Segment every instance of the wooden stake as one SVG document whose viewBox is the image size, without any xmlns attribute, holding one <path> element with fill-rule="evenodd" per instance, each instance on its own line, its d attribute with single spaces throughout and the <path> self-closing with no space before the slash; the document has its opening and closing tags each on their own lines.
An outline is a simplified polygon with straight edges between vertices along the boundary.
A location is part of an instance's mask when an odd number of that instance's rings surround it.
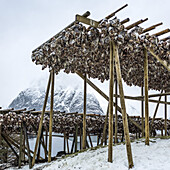
<svg viewBox="0 0 170 170">
<path fill-rule="evenodd" d="M 86 149 L 86 99 L 87 85 L 86 80 L 87 78 L 85 73 L 84 82 L 84 105 L 83 120 L 83 135 L 82 148 L 85 149 Z"/>
<path fill-rule="evenodd" d="M 78 131 L 78 125 L 76 125 L 75 140 L 75 152 L 77 152 L 77 143 Z"/>
<path fill-rule="evenodd" d="M 109 109 L 109 105 L 108 103 L 107 112 L 105 117 L 105 121 L 103 131 L 103 135 L 101 139 L 101 145 L 103 145 L 104 140 L 105 142 L 106 136 L 106 132 L 108 119 Z"/>
<path fill-rule="evenodd" d="M 32 167 L 31 159 L 33 159 L 31 157 L 29 144 L 27 132 L 26 126 L 24 122 L 23 123 L 23 129 L 26 141 L 27 150 L 28 154 L 29 166 L 30 170 Z"/>
<path fill-rule="evenodd" d="M 118 51 L 117 43 L 116 45 L 113 41 L 113 48 L 114 46 L 113 50 L 115 58 L 116 71 L 118 84 L 119 84 L 119 92 L 121 97 L 120 98 L 121 107 L 122 111 L 122 117 L 124 129 L 125 140 L 126 144 L 127 154 L 129 166 L 129 168 L 132 168 L 133 166 L 133 161 L 131 147 L 129 133 L 128 123 L 126 111 L 124 96 L 122 80 L 120 65 Z"/>
<path fill-rule="evenodd" d="M 118 143 L 117 134 L 118 126 L 118 122 L 117 109 L 118 101 L 117 100 L 117 96 L 115 98 L 115 139 L 114 143 Z M 117 93 L 117 79 L 115 82 L 115 94 L 117 95 L 118 91 Z"/>
<path fill-rule="evenodd" d="M 141 104 L 141 110 L 142 124 L 142 137 L 144 137 L 144 101 L 142 99 Z M 141 88 L 141 95 L 143 98 L 143 90 L 144 90 L 142 85 Z"/>
<path fill-rule="evenodd" d="M 54 70 L 52 70 L 51 73 L 52 74 L 51 81 L 51 100 L 50 109 L 50 113 L 49 128 L 49 143 L 48 158 L 48 162 L 51 162 L 51 157 L 52 143 L 52 130 L 53 116 L 53 106 L 54 92 Z"/>
<path fill-rule="evenodd" d="M 158 102 L 156 106 L 155 110 L 151 123 L 151 127 L 150 132 L 152 132 L 152 128 L 154 121 L 156 117 L 156 116 L 159 106 L 161 99 L 162 96 L 159 96 Z M 163 91 L 162 89 L 161 94 Z"/>
<path fill-rule="evenodd" d="M 41 115 L 41 117 L 39 125 L 38 133 L 35 146 L 34 151 L 32 162 L 32 166 L 34 166 L 35 162 L 36 155 L 37 151 L 40 138 L 42 129 L 44 115 L 47 102 L 49 91 L 51 80 L 51 74 L 53 73 L 50 73 L 49 79 L 47 87 L 46 94 L 44 102 L 43 109 Z"/>
<path fill-rule="evenodd" d="M 165 136 L 167 136 L 167 104 L 165 104 Z M 165 102 L 167 102 L 167 96 L 165 96 Z"/>
<path fill-rule="evenodd" d="M 21 124 L 20 133 L 20 143 L 19 156 L 18 168 L 21 168 L 21 162 L 22 160 L 21 161 L 22 157 L 22 150 L 23 140 L 23 136 L 22 132 L 23 134 L 22 126 Z"/>
<path fill-rule="evenodd" d="M 93 147 L 93 144 L 91 139 L 90 134 L 88 134 L 91 147 Z"/>
<path fill-rule="evenodd" d="M 149 111 L 148 96 L 148 58 L 147 51 L 148 50 L 144 49 L 144 58 L 145 56 L 144 61 L 144 79 L 145 95 L 145 145 L 149 145 Z"/>
<path fill-rule="evenodd" d="M 112 151 L 113 143 L 113 94 L 114 78 L 114 63 L 113 48 L 113 43 L 114 42 L 110 41 L 110 71 L 109 75 L 110 73 L 110 78 L 109 93 L 109 137 L 108 152 L 108 162 L 112 162 L 113 160 L 112 156 L 113 154 L 113 149 Z"/>
<path fill-rule="evenodd" d="M 69 136 L 68 134 L 67 141 L 67 149 L 69 155 L 69 145 L 68 138 L 69 140 Z"/>
</svg>

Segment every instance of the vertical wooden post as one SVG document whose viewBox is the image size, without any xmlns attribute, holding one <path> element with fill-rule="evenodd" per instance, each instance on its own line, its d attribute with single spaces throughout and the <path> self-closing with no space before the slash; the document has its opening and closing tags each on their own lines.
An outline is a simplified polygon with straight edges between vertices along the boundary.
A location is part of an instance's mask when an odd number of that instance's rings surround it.
<svg viewBox="0 0 170 170">
<path fill-rule="evenodd" d="M 78 131 L 78 125 L 76 125 L 75 138 L 75 152 L 77 152 L 77 143 Z"/>
<path fill-rule="evenodd" d="M 118 125 L 118 121 L 117 108 L 118 103 L 117 96 L 118 95 L 117 88 L 117 79 L 115 82 L 115 96 L 116 94 L 115 99 L 115 143 L 118 143 L 117 135 Z"/>
<path fill-rule="evenodd" d="M 90 134 L 88 134 L 91 147 L 93 147 L 93 144 L 91 139 Z"/>
<path fill-rule="evenodd" d="M 64 145 L 63 143 L 64 147 L 62 148 L 64 148 L 64 152 L 66 152 L 66 144 L 65 133 L 64 134 Z"/>
<path fill-rule="evenodd" d="M 85 149 L 86 149 L 86 100 L 87 86 L 87 82 L 86 84 L 87 77 L 85 73 L 84 84 L 84 104 L 83 119 L 83 135 L 82 148 Z"/>
<path fill-rule="evenodd" d="M 22 125 L 21 124 L 20 133 L 20 144 L 19 153 L 19 157 L 18 168 L 21 168 L 21 162 L 22 156 L 22 152 L 23 138 L 23 134 L 21 133 L 23 133 L 22 129 Z"/>
<path fill-rule="evenodd" d="M 48 139 L 48 130 L 46 128 L 45 133 L 46 131 L 45 142 L 45 146 L 47 149 Z"/>
<path fill-rule="evenodd" d="M 49 128 L 49 145 L 48 158 L 48 162 L 51 162 L 51 156 L 52 142 L 52 130 L 53 116 L 53 106 L 54 92 L 54 70 L 52 70 L 51 73 L 52 74 L 51 81 L 51 98 L 50 109 L 50 113 Z"/>
<path fill-rule="evenodd" d="M 1 137 L 2 130 L 2 126 L 0 121 L 0 146 L 2 143 L 2 135 Z"/>
<path fill-rule="evenodd" d="M 68 140 L 69 138 L 69 134 L 66 139 L 67 139 L 67 149 L 69 155 L 69 144 Z"/>
<path fill-rule="evenodd" d="M 80 125 L 80 151 L 82 148 L 82 127 Z"/>
<path fill-rule="evenodd" d="M 49 91 L 50 86 L 51 82 L 51 72 L 49 78 L 49 79 L 47 87 L 46 94 L 44 102 L 43 109 L 41 115 L 41 119 L 40 120 L 38 132 L 35 146 L 34 151 L 32 162 L 32 166 L 34 166 L 35 162 L 36 155 L 37 151 L 40 138 L 42 129 L 44 114 L 45 114 L 45 110 L 47 102 Z"/>
<path fill-rule="evenodd" d="M 108 119 L 109 109 L 109 105 L 108 103 L 107 112 L 105 117 L 105 121 L 103 130 L 103 134 L 101 140 L 101 145 L 103 145 L 104 140 L 105 142 L 106 136 L 106 132 Z"/>
<path fill-rule="evenodd" d="M 112 162 L 113 161 L 112 157 L 113 153 L 112 149 L 113 145 L 113 94 L 114 78 L 114 63 L 113 48 L 113 44 L 111 40 L 110 42 L 110 74 L 109 72 L 110 76 L 109 74 L 110 78 L 109 93 L 109 137 L 108 152 L 108 162 Z"/>
<path fill-rule="evenodd" d="M 144 137 L 144 101 L 142 99 L 141 104 L 141 114 L 142 120 L 141 118 L 142 124 L 142 137 Z M 144 93 L 143 92 L 143 84 L 141 87 L 141 95 L 142 97 Z"/>
<path fill-rule="evenodd" d="M 167 136 L 167 104 L 165 104 L 165 136 Z M 165 95 L 165 102 L 167 102 L 167 95 Z"/>
<path fill-rule="evenodd" d="M 32 158 L 31 157 L 29 144 L 27 132 L 26 126 L 24 122 L 23 123 L 23 129 L 26 141 L 26 144 L 28 156 L 29 163 L 29 167 L 31 170 L 32 166 L 31 160 Z"/>
<path fill-rule="evenodd" d="M 150 131 L 152 135 L 152 127 L 154 123 L 155 118 L 158 110 L 161 99 L 162 96 L 159 96 L 158 102 L 156 106 L 155 111 L 151 122 Z M 163 90 L 161 90 L 161 93 L 163 93 Z"/>
<path fill-rule="evenodd" d="M 145 145 L 149 145 L 149 110 L 148 95 L 148 58 L 147 51 L 148 50 L 144 49 L 144 79 L 145 95 Z"/>
<path fill-rule="evenodd" d="M 23 160 L 25 164 L 25 135 L 23 133 L 23 151 L 24 149 L 23 156 Z"/>
<path fill-rule="evenodd" d="M 117 79 L 119 87 L 120 100 L 122 113 L 122 117 L 124 129 L 125 140 L 126 144 L 127 154 L 129 166 L 129 168 L 132 168 L 133 166 L 133 161 L 131 147 L 129 132 L 127 116 L 125 104 L 123 88 L 121 72 L 119 59 L 118 50 L 117 44 L 114 41 L 113 44 L 113 52 L 115 57 L 115 61 L 116 69 Z"/>
</svg>

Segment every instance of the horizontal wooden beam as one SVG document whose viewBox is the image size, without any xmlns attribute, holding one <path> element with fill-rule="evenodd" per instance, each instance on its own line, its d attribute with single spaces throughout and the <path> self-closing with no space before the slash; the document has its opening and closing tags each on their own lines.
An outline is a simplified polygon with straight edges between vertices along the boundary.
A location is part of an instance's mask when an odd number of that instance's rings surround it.
<svg viewBox="0 0 170 170">
<path fill-rule="evenodd" d="M 170 29 L 166 29 L 164 30 L 163 30 L 159 32 L 152 35 L 153 36 L 160 36 L 169 32 L 170 32 Z"/>
<path fill-rule="evenodd" d="M 83 23 L 91 26 L 97 28 L 99 24 L 100 23 L 96 21 L 88 18 L 86 18 L 82 16 L 77 14 L 75 20 Z"/>
<path fill-rule="evenodd" d="M 26 111 L 26 108 L 21 109 L 13 110 L 11 111 L 13 112 L 21 112 Z"/>
<path fill-rule="evenodd" d="M 131 19 L 127 18 L 123 20 L 119 23 L 124 24 L 130 21 L 130 20 Z"/>
<path fill-rule="evenodd" d="M 109 97 L 103 92 L 93 83 L 88 79 L 87 78 L 87 83 L 93 88 L 103 97 L 108 101 L 109 101 Z M 141 130 L 142 130 L 141 126 L 133 120 L 134 119 L 129 118 L 129 122 L 130 120 L 135 126 Z M 76 71 L 77 75 L 79 75 L 83 80 L 84 78 L 84 77 L 81 73 L 77 72 Z M 121 113 L 122 113 L 121 110 L 121 109 L 117 104 L 117 110 Z M 113 101 L 113 105 L 115 106 L 116 105 Z"/>
<path fill-rule="evenodd" d="M 136 26 L 137 26 L 142 23 L 148 20 L 148 18 L 144 18 L 146 19 L 142 19 L 138 21 L 137 21 L 134 23 L 126 27 L 127 31 L 128 30 Z"/>
<path fill-rule="evenodd" d="M 0 113 L 9 112 L 14 110 L 14 108 L 9 108 L 11 109 L 6 109 L 0 110 Z"/>
<path fill-rule="evenodd" d="M 127 4 L 125 4 L 125 5 L 121 7 L 109 15 L 104 18 L 108 19 L 112 18 L 110 17 L 116 16 L 114 15 L 129 5 Z M 101 22 L 103 20 L 98 21 Z"/>
<path fill-rule="evenodd" d="M 170 70 L 170 65 L 168 65 L 168 62 L 164 60 L 163 62 L 162 58 L 161 60 L 158 55 L 156 55 L 152 49 L 148 48 L 145 46 L 145 48 L 158 60 L 169 72 Z"/>
<path fill-rule="evenodd" d="M 162 22 L 157 24 L 156 24 L 144 29 L 141 34 L 144 33 L 145 33 L 154 29 L 159 26 L 163 24 Z"/>
</svg>

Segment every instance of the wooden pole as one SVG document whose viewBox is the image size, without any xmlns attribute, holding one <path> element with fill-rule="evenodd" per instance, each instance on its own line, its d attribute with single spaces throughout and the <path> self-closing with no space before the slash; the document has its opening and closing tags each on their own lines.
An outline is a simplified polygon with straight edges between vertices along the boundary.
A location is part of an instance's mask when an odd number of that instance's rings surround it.
<svg viewBox="0 0 170 170">
<path fill-rule="evenodd" d="M 2 126 L 0 122 L 0 146 L 2 143 L 2 139 L 1 135 L 2 131 Z"/>
<path fill-rule="evenodd" d="M 118 143 L 117 135 L 118 125 L 118 120 L 117 109 L 118 101 L 116 96 L 115 99 L 115 143 Z M 117 79 L 115 82 L 115 94 L 117 95 L 118 94 L 117 89 Z"/>
<path fill-rule="evenodd" d="M 51 162 L 51 157 L 52 143 L 52 130 L 53 116 L 53 107 L 54 93 L 54 76 L 55 78 L 54 74 L 54 70 L 52 70 L 51 73 L 52 74 L 51 81 L 51 100 L 50 109 L 50 113 L 49 128 L 49 145 L 48 158 L 48 162 Z"/>
<path fill-rule="evenodd" d="M 26 141 L 27 150 L 28 154 L 29 166 L 30 170 L 32 167 L 31 159 L 33 159 L 31 157 L 29 144 L 27 132 L 26 126 L 24 122 L 23 123 L 23 128 Z"/>
<path fill-rule="evenodd" d="M 109 109 L 109 105 L 108 103 L 107 112 L 105 117 L 105 121 L 103 131 L 103 135 L 101 139 L 101 145 L 103 145 L 104 140 L 105 142 L 106 136 L 106 132 L 108 119 Z"/>
<path fill-rule="evenodd" d="M 22 150 L 23 140 L 23 136 L 22 132 L 23 134 L 22 126 L 21 124 L 20 133 L 20 144 L 19 153 L 19 157 L 18 168 L 21 168 L 21 162 L 22 160 L 21 161 L 22 157 Z"/>
<path fill-rule="evenodd" d="M 165 104 L 165 136 L 167 136 L 167 104 Z M 165 102 L 167 102 L 167 96 L 165 96 Z"/>
<path fill-rule="evenodd" d="M 44 102 L 43 109 L 41 115 L 41 117 L 39 125 L 38 133 L 35 146 L 34 151 L 32 162 L 32 166 L 34 166 L 35 162 L 36 155 L 37 151 L 40 138 L 42 129 L 44 114 L 45 114 L 45 110 L 47 102 L 49 91 L 51 80 L 51 72 L 49 78 L 49 79 L 47 87 L 46 94 Z"/>
<path fill-rule="evenodd" d="M 90 134 L 88 134 L 91 147 L 93 147 L 93 144 L 91 139 Z"/>
<path fill-rule="evenodd" d="M 149 111 L 148 96 L 148 58 L 147 51 L 148 50 L 144 49 L 144 79 L 145 95 L 145 145 L 149 145 Z"/>
<path fill-rule="evenodd" d="M 113 160 L 112 156 L 113 154 L 113 147 L 112 149 L 113 145 L 113 94 L 114 78 L 114 63 L 113 48 L 113 43 L 114 42 L 110 41 L 110 71 L 109 75 L 110 73 L 110 78 L 109 93 L 109 136 L 108 151 L 108 162 L 112 162 Z"/>
<path fill-rule="evenodd" d="M 66 152 L 66 144 L 65 133 L 64 134 L 64 143 L 63 146 L 64 144 L 63 150 L 64 148 L 64 152 Z"/>
<path fill-rule="evenodd" d="M 129 168 L 132 168 L 133 166 L 133 161 L 131 147 L 130 138 L 129 134 L 128 121 L 126 111 L 124 96 L 122 80 L 120 65 L 119 59 L 118 50 L 117 44 L 113 42 L 113 51 L 115 58 L 116 71 L 118 84 L 119 84 L 119 92 L 121 97 L 120 98 L 121 107 L 122 111 L 122 117 L 124 129 L 125 140 L 126 144 L 127 154 L 129 166 Z"/>
<path fill-rule="evenodd" d="M 142 99 L 141 104 L 141 110 L 142 124 L 142 137 L 144 137 L 144 101 Z M 142 97 L 144 93 L 143 89 L 144 91 L 143 84 L 141 87 L 141 95 Z"/>
<path fill-rule="evenodd" d="M 77 143 L 78 131 L 78 125 L 76 125 L 75 138 L 75 152 L 77 152 Z"/>
<path fill-rule="evenodd" d="M 159 106 L 160 103 L 159 102 L 161 101 L 161 97 L 163 96 L 159 96 L 158 102 L 156 106 L 155 111 L 151 122 L 151 126 L 150 129 L 151 127 L 150 131 L 152 134 L 152 127 L 154 123 L 154 121 L 156 117 L 156 116 Z M 161 94 L 163 91 L 162 89 Z"/>
<path fill-rule="evenodd" d="M 101 90 L 93 83 L 88 79 L 87 78 L 87 83 L 94 89 L 104 98 L 108 101 L 109 101 L 109 97 Z M 141 130 L 142 130 L 141 126 L 132 119 L 129 117 L 128 116 L 129 121 L 133 124 L 138 128 Z M 84 78 L 84 77 L 81 73 L 77 72 L 76 72 L 83 80 Z M 117 109 L 121 114 L 122 112 L 121 108 L 117 105 Z M 115 103 L 113 102 L 114 107 L 115 105 Z"/>
<path fill-rule="evenodd" d="M 87 80 L 86 74 L 85 73 L 84 80 L 84 105 L 83 120 L 83 135 L 82 148 L 85 149 L 86 149 L 86 98 L 87 88 L 87 84 L 86 80 Z"/>
<path fill-rule="evenodd" d="M 69 138 L 69 134 L 66 139 L 67 139 L 67 150 L 69 154 L 69 144 L 68 140 Z"/>
</svg>

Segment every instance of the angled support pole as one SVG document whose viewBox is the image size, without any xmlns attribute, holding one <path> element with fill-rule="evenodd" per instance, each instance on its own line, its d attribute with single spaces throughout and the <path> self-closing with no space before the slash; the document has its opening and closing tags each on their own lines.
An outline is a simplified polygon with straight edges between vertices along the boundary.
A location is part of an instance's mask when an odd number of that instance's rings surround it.
<svg viewBox="0 0 170 170">
<path fill-rule="evenodd" d="M 144 79 L 145 95 L 145 145 L 149 145 L 149 109 L 148 94 L 148 56 L 147 51 L 148 50 L 144 49 Z"/>
<path fill-rule="evenodd" d="M 53 105 L 54 101 L 53 103 L 54 97 L 54 76 L 55 78 L 54 74 L 54 70 L 52 70 L 51 73 L 51 98 L 50 109 L 50 113 L 49 128 L 49 145 L 48 158 L 48 162 L 51 162 L 51 157 L 52 143 L 52 131 L 53 117 Z"/>
<path fill-rule="evenodd" d="M 124 133 L 126 145 L 127 154 L 128 160 L 129 168 L 131 168 L 135 165 L 133 165 L 133 161 L 131 147 L 130 138 L 129 134 L 128 121 L 127 116 L 125 103 L 124 96 L 122 80 L 120 65 L 119 57 L 118 52 L 118 47 L 116 43 L 114 41 L 113 44 L 113 50 L 115 58 L 116 71 L 118 84 L 119 86 L 120 99 L 122 114 L 123 125 L 124 129 Z"/>
<path fill-rule="evenodd" d="M 35 146 L 33 157 L 32 162 L 32 166 L 34 166 L 35 162 L 36 155 L 38 147 L 38 146 L 40 139 L 42 128 L 43 124 L 43 120 L 45 112 L 45 110 L 47 102 L 49 92 L 51 81 L 51 72 L 49 78 L 49 79 L 47 87 L 46 94 L 44 102 L 43 109 L 41 115 L 41 117 L 39 125 L 38 133 Z"/>
<path fill-rule="evenodd" d="M 154 121 L 156 117 L 156 116 L 159 106 L 161 99 L 162 96 L 159 96 L 158 102 L 156 106 L 155 110 L 151 123 L 151 127 L 150 132 L 152 132 L 152 128 Z M 162 89 L 161 94 L 163 91 Z"/>
<path fill-rule="evenodd" d="M 83 135 L 82 148 L 85 149 L 86 149 L 86 101 L 87 95 L 86 97 L 87 91 L 87 77 L 85 73 L 84 80 L 84 102 L 83 117 Z"/>
<path fill-rule="evenodd" d="M 161 64 L 165 67 L 163 68 L 166 68 L 169 72 L 170 70 L 170 64 L 169 66 L 168 62 L 164 61 L 161 59 L 160 58 L 158 55 L 156 55 L 152 49 L 145 47 L 147 51 L 148 50 Z"/>
<path fill-rule="evenodd" d="M 108 162 L 112 162 L 113 160 L 112 156 L 113 154 L 113 95 L 114 79 L 114 62 L 113 47 L 113 43 L 114 42 L 110 41 L 110 70 L 109 75 L 110 79 L 109 90 L 109 136 L 108 151 Z"/>
<path fill-rule="evenodd" d="M 88 79 L 87 78 L 87 83 L 95 90 L 104 98 L 109 102 L 109 97 L 101 90 L 93 83 Z M 133 124 L 139 129 L 142 130 L 141 126 L 132 119 L 133 118 L 128 117 L 128 120 Z M 84 77 L 81 73 L 77 72 L 76 71 L 77 75 L 79 75 L 83 80 L 84 78 Z M 117 110 L 121 113 L 122 113 L 121 109 L 117 104 Z M 115 106 L 116 105 L 113 101 L 113 106 Z"/>
</svg>

